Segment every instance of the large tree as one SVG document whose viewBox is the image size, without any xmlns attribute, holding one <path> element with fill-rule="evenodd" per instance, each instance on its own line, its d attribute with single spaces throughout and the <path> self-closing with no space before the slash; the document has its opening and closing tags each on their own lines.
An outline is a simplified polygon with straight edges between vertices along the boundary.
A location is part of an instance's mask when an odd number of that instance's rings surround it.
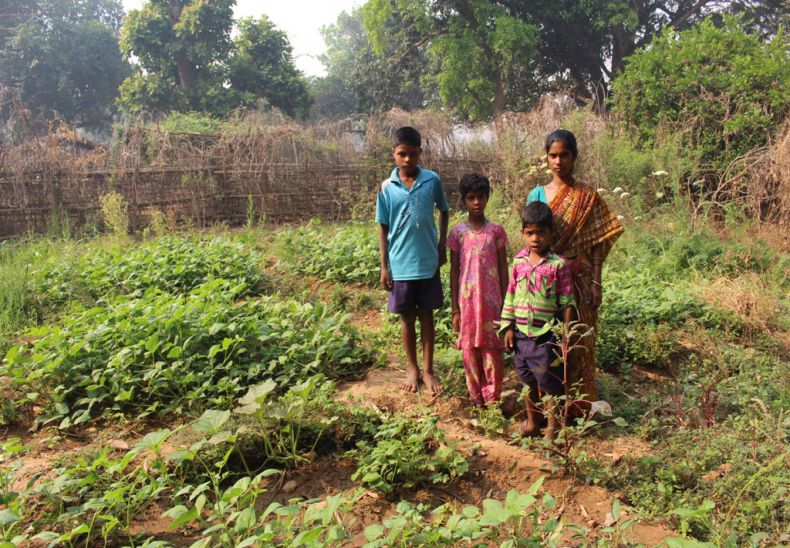
<svg viewBox="0 0 790 548">
<path fill-rule="evenodd" d="M 664 28 L 687 29 L 706 17 L 720 18 L 723 14 L 738 13 L 754 32 L 766 36 L 774 34 L 783 23 L 787 24 L 788 4 L 782 0 L 749 0 L 727 1 L 705 0 L 589 0 L 582 2 L 567 0 L 539 0 L 528 2 L 517 0 L 495 0 L 514 16 L 540 29 L 537 81 L 550 87 L 563 88 L 583 100 L 595 99 L 602 105 L 614 77 L 622 72 L 626 58 L 645 46 Z"/>
<path fill-rule="evenodd" d="M 14 89 L 20 98 L 32 109 L 51 117 L 55 111 L 68 122 L 84 127 L 94 128 L 110 119 L 120 83 L 129 73 L 129 66 L 120 53 L 117 34 L 124 13 L 119 0 L 5 0 L 0 5 L 0 81 Z"/>
<path fill-rule="evenodd" d="M 245 19 L 239 22 L 237 38 L 232 38 L 234 0 L 150 0 L 139 10 L 132 10 L 124 23 L 121 42 L 123 50 L 139 62 L 139 70 L 122 84 L 120 102 L 124 109 L 130 111 L 150 110 L 160 112 L 173 111 L 201 111 L 223 116 L 238 107 L 253 107 L 261 99 L 291 115 L 303 116 L 309 107 L 310 99 L 303 76 L 294 66 L 290 45 L 284 33 L 278 29 L 264 16 L 257 20 Z"/>
<path fill-rule="evenodd" d="M 374 51 L 365 29 L 361 9 L 355 9 L 352 13 L 342 12 L 334 23 L 322 29 L 322 35 L 327 46 L 326 51 L 320 58 L 327 71 L 327 76 L 315 81 L 313 85 L 316 95 L 316 114 L 320 116 L 336 116 L 357 113 L 372 113 L 384 111 L 394 107 L 412 109 L 425 107 L 433 88 L 422 76 L 431 72 L 430 64 L 421 48 L 400 49 L 400 43 L 395 41 L 384 43 L 378 52 Z M 386 22 L 387 27 L 402 32 L 401 19 L 391 16 Z"/>
<path fill-rule="evenodd" d="M 517 81 L 516 75 L 532 72 L 536 51 L 537 27 L 510 15 L 506 8 L 488 0 L 370 0 L 363 8 L 365 24 L 375 51 L 380 54 L 388 44 L 399 44 L 403 53 L 413 48 L 424 47 L 435 64 L 435 71 L 425 77 L 435 80 L 443 105 L 465 118 L 478 119 L 494 116 L 495 121 L 506 110 L 520 103 L 522 87 L 514 85 Z M 387 22 L 394 16 L 404 22 L 399 29 L 394 29 Z"/>
</svg>

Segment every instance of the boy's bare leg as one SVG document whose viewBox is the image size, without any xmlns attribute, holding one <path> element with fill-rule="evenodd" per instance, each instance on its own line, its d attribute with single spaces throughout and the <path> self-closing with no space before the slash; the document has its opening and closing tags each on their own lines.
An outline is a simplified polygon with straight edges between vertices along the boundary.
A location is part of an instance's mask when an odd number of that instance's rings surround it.
<svg viewBox="0 0 790 548">
<path fill-rule="evenodd" d="M 402 342 L 406 352 L 407 368 L 406 380 L 402 385 L 402 389 L 415 393 L 418 388 L 420 377 L 416 354 L 416 331 L 415 324 L 417 315 L 416 311 L 400 314 L 401 322 Z"/>
<path fill-rule="evenodd" d="M 435 341 L 435 331 L 433 311 L 420 308 L 416 311 L 420 322 L 421 330 L 421 339 L 423 354 L 423 367 L 422 378 L 427 388 L 432 395 L 438 395 L 442 390 L 441 384 L 434 373 L 433 366 L 433 360 Z"/>
<path fill-rule="evenodd" d="M 522 437 L 538 435 L 540 431 L 540 412 L 537 407 L 538 397 L 538 389 L 537 385 L 529 384 L 529 395 L 525 405 L 527 413 L 527 420 L 519 425 L 519 432 Z"/>
</svg>

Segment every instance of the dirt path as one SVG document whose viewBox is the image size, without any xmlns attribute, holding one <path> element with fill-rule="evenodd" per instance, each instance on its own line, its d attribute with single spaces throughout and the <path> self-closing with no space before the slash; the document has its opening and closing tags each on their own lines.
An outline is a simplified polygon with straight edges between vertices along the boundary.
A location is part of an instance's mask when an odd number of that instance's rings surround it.
<svg viewBox="0 0 790 548">
<path fill-rule="evenodd" d="M 607 523 L 607 517 L 616 494 L 599 487 L 581 484 L 552 472 L 552 463 L 536 452 L 522 449 L 503 437 L 495 438 L 486 436 L 473 426 L 462 399 L 455 397 L 432 398 L 423 393 L 412 394 L 399 389 L 405 370 L 397 363 L 391 363 L 384 367 L 372 370 L 363 381 L 348 384 L 340 388 L 340 397 L 350 396 L 380 410 L 392 413 L 417 414 L 421 405 L 429 407 L 439 418 L 439 423 L 449 439 L 456 441 L 469 460 L 470 470 L 466 477 L 446 489 L 435 491 L 437 495 L 448 494 L 442 502 L 454 499 L 460 503 L 480 505 L 484 498 L 503 498 L 511 488 L 524 492 L 541 476 L 545 476 L 544 489 L 557 498 L 558 511 L 567 522 L 598 530 Z M 667 537 L 672 535 L 673 531 L 659 524 L 640 522 L 626 534 L 629 540 L 651 546 L 659 545 Z M 597 443 L 597 450 L 609 450 L 615 457 L 618 451 L 629 450 L 625 445 Z M 421 496 L 431 498 L 426 492 Z"/>
</svg>

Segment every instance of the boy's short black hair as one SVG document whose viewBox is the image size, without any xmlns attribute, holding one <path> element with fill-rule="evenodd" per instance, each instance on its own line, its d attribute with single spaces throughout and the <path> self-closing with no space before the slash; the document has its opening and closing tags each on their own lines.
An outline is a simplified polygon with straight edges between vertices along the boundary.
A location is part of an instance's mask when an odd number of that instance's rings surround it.
<svg viewBox="0 0 790 548">
<path fill-rule="evenodd" d="M 462 176 L 459 183 L 459 189 L 461 197 L 461 200 L 464 200 L 467 194 L 474 191 L 483 191 L 487 197 L 490 196 L 491 190 L 489 179 L 481 174 L 475 173 L 469 173 Z"/>
<path fill-rule="evenodd" d="M 410 146 L 421 147 L 421 135 L 416 129 L 410 126 L 405 126 L 396 130 L 393 137 L 393 147 L 400 145 L 406 145 Z"/>
<path fill-rule="evenodd" d="M 547 228 L 552 230 L 553 224 L 553 217 L 552 212 L 549 206 L 543 202 L 539 201 L 534 201 L 524 206 L 521 212 L 522 228 L 524 228 L 528 225 L 535 225 Z"/>
</svg>

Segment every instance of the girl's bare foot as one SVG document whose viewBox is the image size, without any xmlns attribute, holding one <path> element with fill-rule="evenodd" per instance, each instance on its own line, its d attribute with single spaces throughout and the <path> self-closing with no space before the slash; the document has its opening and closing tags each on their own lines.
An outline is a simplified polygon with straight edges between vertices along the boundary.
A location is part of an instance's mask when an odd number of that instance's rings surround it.
<svg viewBox="0 0 790 548">
<path fill-rule="evenodd" d="M 519 423 L 519 434 L 523 437 L 528 437 L 537 436 L 540 431 L 540 427 L 538 423 L 527 420 Z"/>
<path fill-rule="evenodd" d="M 408 367 L 407 372 L 406 378 L 401 387 L 402 389 L 411 392 L 416 392 L 420 381 L 420 374 L 417 368 Z"/>
<path fill-rule="evenodd" d="M 422 376 L 423 377 L 423 381 L 431 395 L 435 396 L 438 395 L 442 392 L 442 388 L 441 384 L 436 376 L 432 373 L 424 372 Z"/>
</svg>

